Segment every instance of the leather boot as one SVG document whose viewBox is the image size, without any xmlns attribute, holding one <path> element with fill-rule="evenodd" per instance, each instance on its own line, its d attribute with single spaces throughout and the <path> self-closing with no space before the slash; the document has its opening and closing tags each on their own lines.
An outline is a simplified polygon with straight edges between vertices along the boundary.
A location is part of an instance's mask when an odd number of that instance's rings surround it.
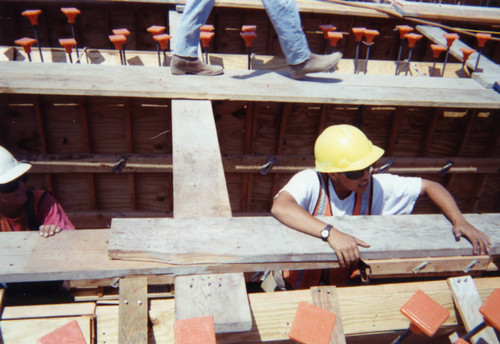
<svg viewBox="0 0 500 344">
<path fill-rule="evenodd" d="M 297 65 L 289 65 L 291 72 L 291 76 L 295 79 L 300 79 L 304 78 L 307 73 L 321 72 L 329 70 L 333 68 L 340 61 L 342 57 L 342 53 L 336 52 L 329 55 L 319 55 L 311 53 L 311 55 L 309 59 L 302 63 Z"/>
<path fill-rule="evenodd" d="M 176 55 L 173 55 L 170 68 L 173 75 L 177 75 L 192 74 L 210 76 L 218 75 L 223 74 L 223 67 L 216 65 L 209 65 L 203 62 L 199 58 L 191 60 L 187 58 L 180 57 Z"/>
</svg>

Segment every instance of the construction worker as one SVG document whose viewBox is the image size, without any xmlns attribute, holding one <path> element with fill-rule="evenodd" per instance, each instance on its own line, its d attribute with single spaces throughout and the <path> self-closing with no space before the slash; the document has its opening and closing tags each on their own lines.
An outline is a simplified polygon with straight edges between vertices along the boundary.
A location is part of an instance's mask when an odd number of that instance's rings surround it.
<svg viewBox="0 0 500 344">
<path fill-rule="evenodd" d="M 2 232 L 11 231 L 17 231 L 38 230 L 41 237 L 51 237 L 63 230 L 74 230 L 75 228 L 61 206 L 49 192 L 42 190 L 32 190 L 26 189 L 27 173 L 31 166 L 30 164 L 17 161 L 9 151 L 0 145 L 0 227 Z"/>
<path fill-rule="evenodd" d="M 307 40 L 302 28 L 298 10 L 294 0 L 261 0 L 279 37 L 280 43 L 291 71 L 291 77 L 301 79 L 308 73 L 330 70 L 340 61 L 342 54 L 338 52 L 328 55 L 320 55 L 312 54 L 309 48 Z M 208 75 L 218 75 L 223 73 L 222 66 L 204 64 L 198 57 L 198 46 L 200 39 L 200 29 L 205 23 L 216 0 L 188 0 L 185 7 L 184 12 L 178 27 L 173 55 L 171 62 L 171 73 L 175 75 L 189 74 Z"/>
<path fill-rule="evenodd" d="M 331 126 L 324 130 L 317 139 L 314 148 L 316 170 L 307 170 L 296 173 L 275 197 L 271 211 L 274 217 L 289 227 L 322 239 L 327 242 L 336 253 L 340 266 L 346 268 L 356 267 L 360 257 L 358 246 L 369 248 L 369 244 L 358 238 L 342 232 L 317 218 L 316 215 L 333 216 L 356 215 L 387 215 L 408 214 L 412 212 L 415 203 L 419 196 L 426 195 L 437 205 L 453 225 L 453 233 L 456 238 L 465 237 L 472 243 L 474 254 L 488 254 L 491 243 L 490 239 L 466 220 L 449 192 L 439 183 L 416 177 L 403 177 L 386 173 L 373 174 L 373 164 L 384 154 L 384 150 L 372 144 L 362 131 L 353 126 L 344 124 Z M 284 277 L 292 288 L 302 288 L 305 277 L 293 272 L 284 272 Z M 311 270 L 307 274 L 320 278 L 321 271 Z M 318 285 L 318 281 L 309 281 L 307 286 Z"/>
</svg>

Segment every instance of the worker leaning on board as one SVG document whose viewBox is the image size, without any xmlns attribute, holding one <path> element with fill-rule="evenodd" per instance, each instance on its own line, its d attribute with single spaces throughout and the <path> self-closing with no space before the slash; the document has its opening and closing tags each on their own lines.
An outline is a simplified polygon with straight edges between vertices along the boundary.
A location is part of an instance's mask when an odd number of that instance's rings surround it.
<svg viewBox="0 0 500 344">
<path fill-rule="evenodd" d="M 453 233 L 456 238 L 465 237 L 472 243 L 474 254 L 488 254 L 491 242 L 487 235 L 478 230 L 465 219 L 451 194 L 439 183 L 416 177 L 403 177 L 387 173 L 381 174 L 373 174 L 373 165 L 384 154 L 384 150 L 372 144 L 362 131 L 353 126 L 343 124 L 330 126 L 322 132 L 316 141 L 314 149 L 316 165 L 315 170 L 305 170 L 294 175 L 291 179 L 274 198 L 271 213 L 277 220 L 294 229 L 318 237 L 327 242 L 335 252 L 341 267 L 347 268 L 356 266 L 360 258 L 359 246 L 369 248 L 369 244 L 351 235 L 344 233 L 316 217 L 322 216 L 367 215 L 394 215 L 411 213 L 418 197 L 426 194 L 453 224 Z M 296 289 L 313 285 L 320 285 L 321 270 L 283 272 L 283 276 L 289 286 Z M 309 283 L 306 277 L 304 273 L 309 275 Z"/>
<path fill-rule="evenodd" d="M 2 232 L 19 231 L 38 230 L 41 237 L 51 237 L 63 230 L 74 230 L 75 228 L 60 204 L 54 198 L 50 193 L 44 190 L 32 190 L 26 188 L 27 173 L 31 166 L 30 164 L 17 161 L 9 151 L 0 145 L 0 228 Z"/>
</svg>

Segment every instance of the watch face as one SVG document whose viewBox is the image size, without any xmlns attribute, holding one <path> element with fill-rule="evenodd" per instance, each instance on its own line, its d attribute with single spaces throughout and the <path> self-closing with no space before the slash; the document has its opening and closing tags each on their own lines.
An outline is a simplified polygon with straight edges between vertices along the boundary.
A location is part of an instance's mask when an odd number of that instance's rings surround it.
<svg viewBox="0 0 500 344">
<path fill-rule="evenodd" d="M 329 230 L 325 229 L 323 229 L 321 233 L 321 237 L 324 239 L 327 239 L 329 235 Z"/>
</svg>

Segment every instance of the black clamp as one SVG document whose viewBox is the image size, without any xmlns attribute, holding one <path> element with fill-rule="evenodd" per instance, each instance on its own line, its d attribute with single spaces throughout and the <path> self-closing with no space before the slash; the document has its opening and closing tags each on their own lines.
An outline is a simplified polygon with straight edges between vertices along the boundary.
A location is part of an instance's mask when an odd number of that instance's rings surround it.
<svg viewBox="0 0 500 344">
<path fill-rule="evenodd" d="M 269 157 L 266 163 L 261 167 L 260 172 L 263 175 L 265 175 L 270 171 L 277 161 L 275 158 L 271 157 Z"/>
<path fill-rule="evenodd" d="M 112 172 L 116 174 L 120 174 L 123 169 L 126 165 L 128 158 L 124 156 L 122 156 L 115 164 L 112 169 Z"/>
<path fill-rule="evenodd" d="M 442 169 L 438 172 L 439 176 L 444 177 L 452 166 L 454 165 L 453 161 L 448 161 L 446 165 L 442 167 Z"/>
</svg>

